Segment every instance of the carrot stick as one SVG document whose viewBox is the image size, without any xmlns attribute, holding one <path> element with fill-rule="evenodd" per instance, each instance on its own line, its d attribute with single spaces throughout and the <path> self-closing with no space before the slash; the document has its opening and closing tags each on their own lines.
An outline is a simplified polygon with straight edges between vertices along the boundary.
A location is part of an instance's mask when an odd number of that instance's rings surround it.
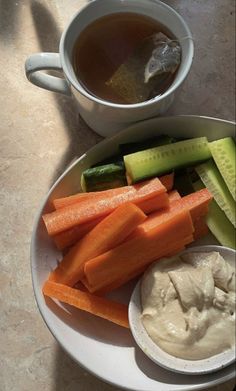
<svg viewBox="0 0 236 391">
<path fill-rule="evenodd" d="M 149 263 L 140 268 L 132 271 L 131 273 L 127 274 L 125 274 L 120 278 L 114 281 L 106 286 L 100 287 L 100 283 L 97 285 L 90 285 L 88 281 L 85 276 L 82 282 L 89 292 L 93 293 L 95 292 L 96 294 L 103 295 L 112 291 L 119 288 L 131 280 L 143 274 L 150 264 Z M 184 250 L 186 245 L 194 241 L 193 236 L 194 235 L 190 235 L 184 239 L 181 243 L 176 243 L 173 247 L 172 251 L 167 254 L 167 253 L 161 257 L 171 257 L 175 255 Z"/>
<path fill-rule="evenodd" d="M 53 238 L 58 249 L 62 250 L 73 245 L 77 242 L 105 217 L 100 217 L 100 218 L 84 223 L 62 232 L 57 234 Z M 149 200 L 143 202 L 138 206 L 147 214 L 148 214 L 159 209 L 162 204 L 162 208 L 167 207 L 167 200 L 166 193 L 162 193 L 158 197 L 154 197 Z M 176 197 L 176 200 L 178 191 L 174 190 L 168 193 L 169 202 L 172 202 Z"/>
<path fill-rule="evenodd" d="M 118 188 L 101 191 L 92 192 L 84 193 L 78 193 L 70 196 L 57 199 L 53 200 L 53 204 L 56 210 L 76 203 L 91 200 L 97 202 L 97 200 L 102 199 L 111 198 L 111 197 L 126 193 L 131 191 L 136 192 L 139 184 L 134 185 L 125 186 Z M 169 174 L 159 178 L 164 187 L 166 187 L 167 191 L 171 190 L 173 187 L 174 177 L 174 173 Z"/>
<path fill-rule="evenodd" d="M 183 243 L 183 244 L 176 247 L 176 249 L 172 250 L 167 256 L 167 257 L 171 257 L 174 256 L 179 253 L 183 251 L 184 249 L 185 251 L 185 246 L 190 243 L 194 241 L 194 238 L 192 234 L 189 238 L 190 239 L 186 238 L 186 239 Z M 188 241 L 189 239 L 189 243 Z"/>
<path fill-rule="evenodd" d="M 137 206 L 131 203 L 125 203 L 119 207 L 99 223 L 73 247 L 69 251 L 59 264 L 57 268 L 50 274 L 50 280 L 67 285 L 72 286 L 84 276 L 84 265 L 86 261 L 99 255 L 118 245 L 132 232 L 137 225 L 145 220 L 146 216 Z"/>
<path fill-rule="evenodd" d="M 178 191 L 177 190 L 173 190 L 168 192 L 169 202 L 171 202 L 181 199 L 181 197 Z"/>
<path fill-rule="evenodd" d="M 194 235 L 194 240 L 200 239 L 201 238 L 205 236 L 209 233 L 209 230 L 207 225 L 205 221 L 205 216 L 199 218 L 194 221 L 194 230 L 195 228 Z"/>
<path fill-rule="evenodd" d="M 159 178 L 161 182 L 167 190 L 168 191 L 172 190 L 174 182 L 174 173 L 170 173 L 170 174 L 165 175 L 161 177 L 159 177 Z"/>
<path fill-rule="evenodd" d="M 179 210 L 188 209 L 194 222 L 198 218 L 206 215 L 208 210 L 208 206 L 212 198 L 211 193 L 207 189 L 203 189 L 204 191 L 201 190 L 199 191 L 183 197 L 181 199 L 171 202 L 167 209 L 160 210 L 150 214 L 147 219 L 136 228 L 127 239 L 129 240 L 134 238 L 139 235 L 155 227 L 160 225 L 167 220 Z"/>
<path fill-rule="evenodd" d="M 83 278 L 82 282 L 83 284 L 90 293 L 95 292 L 96 292 L 96 295 L 103 295 L 108 293 L 120 287 L 129 281 L 137 277 L 142 275 L 145 271 L 147 269 L 148 265 L 144 265 L 146 266 L 142 267 L 134 272 L 134 273 L 128 276 L 127 275 L 116 281 L 114 281 L 110 284 L 100 289 L 98 288 L 100 287 L 92 286 L 90 285 L 86 277 Z"/>
<path fill-rule="evenodd" d="M 95 286 L 100 289 L 120 279 L 125 275 L 128 276 L 136 271 L 149 264 L 153 261 L 166 255 L 176 248 L 176 244 L 183 243 L 184 239 L 192 234 L 194 230 L 190 213 L 186 210 L 177 211 L 175 215 L 171 215 L 169 220 L 143 234 L 138 235 L 137 237 L 123 243 L 109 251 L 85 263 L 84 270 L 87 280 L 91 286 Z"/>
<path fill-rule="evenodd" d="M 110 321 L 126 328 L 129 328 L 128 313 L 128 309 L 127 305 L 119 303 L 100 297 L 67 286 L 50 281 L 46 281 L 43 287 L 43 293 L 44 295 L 68 304 L 85 311 Z"/>
<path fill-rule="evenodd" d="M 164 193 L 166 192 L 163 193 L 146 200 L 141 201 L 138 205 L 141 210 L 147 214 L 156 211 L 160 209 L 166 208 L 168 207 L 170 202 L 169 200 L 168 193 Z"/>
<path fill-rule="evenodd" d="M 64 208 L 64 207 L 80 202 L 91 200 L 95 201 L 95 202 L 99 199 L 104 199 L 109 198 L 132 191 L 136 193 L 135 184 L 134 186 L 130 185 L 131 186 L 125 186 L 118 188 L 110 189 L 102 191 L 91 192 L 85 193 L 78 193 L 70 196 L 57 199 L 53 200 L 53 204 L 56 210 L 57 209 Z"/>
<path fill-rule="evenodd" d="M 58 234 L 53 236 L 53 240 L 54 240 L 56 245 L 59 250 L 62 250 L 73 245 L 77 242 L 96 226 L 97 224 L 103 220 L 103 217 L 101 217 L 96 219 L 74 227 L 62 232 L 58 233 Z"/>
<path fill-rule="evenodd" d="M 108 293 L 114 290 L 119 288 L 131 280 L 138 277 L 142 275 L 149 266 L 150 265 L 145 265 L 145 266 L 138 269 L 133 272 L 129 275 L 124 275 L 121 279 L 114 281 L 109 285 L 99 289 L 99 286 L 91 286 L 88 282 L 88 281 L 85 276 L 82 280 L 82 282 L 87 291 L 92 292 L 90 293 L 96 292 L 96 295 L 103 295 Z M 193 237 L 191 234 L 189 237 L 185 238 L 182 244 L 178 243 L 171 253 L 167 254 L 166 253 L 166 257 L 171 257 L 177 254 L 185 249 L 185 246 L 193 241 Z"/>
<path fill-rule="evenodd" d="M 137 229 L 132 233 L 130 238 L 135 236 L 139 230 L 148 229 L 151 227 L 161 223 L 168 215 L 165 213 L 173 211 L 176 208 L 186 207 L 187 204 L 194 221 L 202 215 L 206 215 L 208 208 L 209 203 L 212 197 L 209 191 L 204 189 L 204 191 L 194 193 L 179 199 L 183 200 L 175 204 L 172 204 L 168 211 L 166 210 L 161 211 L 151 214 L 145 222 L 137 227 Z M 103 218 L 87 223 L 78 226 L 54 236 L 56 244 L 59 249 L 63 249 L 72 245 L 78 241 L 85 234 Z M 155 209 L 155 204 L 154 206 L 155 199 L 151 199 L 153 200 L 142 202 L 145 208 L 145 202 L 147 206 L 144 213 L 150 213 L 151 208 Z M 170 203 L 171 202 L 175 202 L 176 200 L 172 198 L 178 197 L 178 192 L 174 190 L 168 193 Z M 208 231 L 206 225 L 202 232 L 201 236 L 206 235 Z M 197 234 L 194 234 L 194 237 L 197 238 Z M 150 209 L 148 209 L 148 204 L 150 205 Z"/>
<path fill-rule="evenodd" d="M 92 200 L 74 204 L 47 214 L 42 215 L 49 235 L 55 235 L 59 233 L 75 226 L 95 219 L 107 215 L 120 205 L 126 202 L 131 202 L 137 205 L 141 202 L 163 193 L 167 190 L 165 188 L 157 178 L 155 178 L 149 181 L 146 181 L 139 185 L 138 190 L 114 196 L 109 199 L 99 200 L 96 203 Z"/>
<path fill-rule="evenodd" d="M 206 215 L 208 210 L 208 206 L 212 198 L 211 194 L 206 188 L 197 192 L 188 195 L 183 197 L 179 200 L 174 201 L 170 203 L 169 208 L 167 209 L 160 210 L 149 215 L 147 219 L 141 224 L 133 232 L 129 238 L 134 238 L 135 236 L 147 231 L 157 226 L 162 224 L 164 222 L 169 219 L 169 215 L 175 214 L 177 210 L 189 209 L 190 213 L 193 220 L 194 221 L 198 218 Z"/>
</svg>

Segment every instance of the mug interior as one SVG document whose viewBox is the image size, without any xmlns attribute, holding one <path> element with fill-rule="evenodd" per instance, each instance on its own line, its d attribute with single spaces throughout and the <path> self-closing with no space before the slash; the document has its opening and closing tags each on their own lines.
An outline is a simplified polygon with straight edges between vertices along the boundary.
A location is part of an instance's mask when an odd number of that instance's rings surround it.
<svg viewBox="0 0 236 391">
<path fill-rule="evenodd" d="M 62 36 L 60 44 L 60 53 L 62 66 L 66 76 L 75 89 L 92 100 L 107 105 L 119 107 L 136 107 L 146 105 L 161 100 L 171 93 L 180 85 L 187 75 L 191 65 L 193 56 L 193 42 L 191 32 L 183 19 L 175 10 L 158 0 L 94 0 L 78 12 L 69 24 Z M 156 20 L 166 27 L 180 42 L 182 51 L 181 63 L 173 82 L 169 88 L 160 96 L 147 101 L 134 104 L 118 104 L 100 99 L 90 94 L 79 82 L 74 71 L 73 64 L 73 52 L 74 46 L 81 32 L 92 22 L 106 15 L 125 12 L 129 12 L 144 15 Z"/>
</svg>

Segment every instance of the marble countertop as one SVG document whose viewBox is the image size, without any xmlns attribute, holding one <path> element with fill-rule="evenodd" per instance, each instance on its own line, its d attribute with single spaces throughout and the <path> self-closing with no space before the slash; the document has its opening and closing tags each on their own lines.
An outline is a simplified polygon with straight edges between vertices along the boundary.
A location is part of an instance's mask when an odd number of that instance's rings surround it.
<svg viewBox="0 0 236 391">
<path fill-rule="evenodd" d="M 73 158 L 82 154 L 101 139 L 98 135 L 88 128 L 76 112 L 70 99 L 35 87 L 26 80 L 24 73 L 24 61 L 29 54 L 40 51 L 57 52 L 60 35 L 69 18 L 87 1 L 71 0 L 0 0 L 0 81 L 1 85 L 0 104 L 0 179 L 1 231 L 0 246 L 1 250 L 0 265 L 0 391 L 72 391 L 79 390 L 114 391 L 119 389 L 106 384 L 95 378 L 75 363 L 63 352 L 46 327 L 37 309 L 32 289 L 30 270 L 29 250 L 33 221 L 42 198 L 54 182 Z M 233 0 L 170 0 L 165 1 L 174 8 L 185 18 L 191 29 L 195 40 L 195 57 L 191 71 L 168 114 L 199 114 L 233 120 L 235 116 L 234 49 L 235 12 Z M 232 391 L 233 382 L 215 388 L 219 391 Z"/>
</svg>

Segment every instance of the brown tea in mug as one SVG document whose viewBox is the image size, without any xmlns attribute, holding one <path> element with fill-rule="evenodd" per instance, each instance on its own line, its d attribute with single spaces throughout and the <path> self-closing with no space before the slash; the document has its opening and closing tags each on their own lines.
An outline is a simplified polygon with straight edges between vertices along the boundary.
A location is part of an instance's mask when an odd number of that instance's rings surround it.
<svg viewBox="0 0 236 391">
<path fill-rule="evenodd" d="M 81 85 L 91 94 L 101 99 L 115 103 L 124 104 L 133 104 L 149 100 L 164 93 L 172 84 L 179 67 L 181 59 L 181 48 L 175 37 L 162 25 L 154 19 L 136 13 L 115 13 L 98 19 L 86 27 L 79 36 L 75 44 L 73 54 L 73 65 L 76 76 Z"/>
</svg>

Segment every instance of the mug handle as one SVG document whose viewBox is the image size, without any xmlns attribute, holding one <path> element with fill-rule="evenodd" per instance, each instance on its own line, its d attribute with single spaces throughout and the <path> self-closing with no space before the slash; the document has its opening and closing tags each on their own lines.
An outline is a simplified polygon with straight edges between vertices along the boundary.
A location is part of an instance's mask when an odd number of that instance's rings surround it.
<svg viewBox="0 0 236 391">
<path fill-rule="evenodd" d="M 40 71 L 45 70 L 57 70 L 62 72 L 62 68 L 59 53 L 37 53 L 28 57 L 25 63 L 25 69 L 26 75 L 29 81 L 33 84 L 39 87 L 55 92 L 61 93 L 70 96 L 71 92 L 69 84 L 66 79 L 58 78 L 60 77 L 50 76 Z"/>
</svg>

